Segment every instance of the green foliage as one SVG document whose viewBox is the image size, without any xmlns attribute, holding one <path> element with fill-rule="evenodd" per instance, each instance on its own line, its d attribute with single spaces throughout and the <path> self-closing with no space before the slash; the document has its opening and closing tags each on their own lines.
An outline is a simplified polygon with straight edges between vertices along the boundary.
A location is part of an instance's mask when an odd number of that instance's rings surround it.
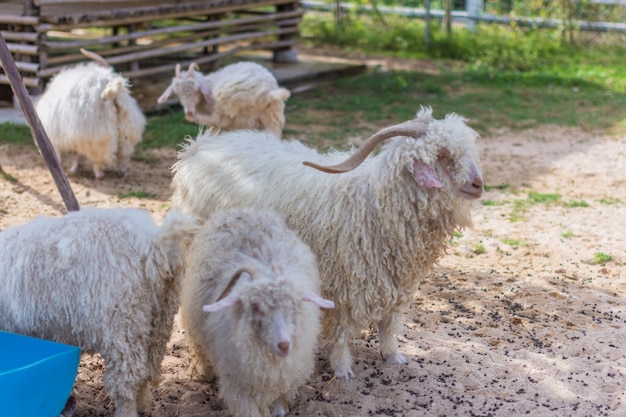
<svg viewBox="0 0 626 417">
<path fill-rule="evenodd" d="M 562 233 L 561 232 L 561 237 L 566 238 L 570 238 L 575 236 L 573 232 L 574 231 L 568 230 Z"/>
<path fill-rule="evenodd" d="M 149 192 L 138 190 L 140 191 L 132 191 L 125 193 L 118 194 L 118 198 L 122 199 L 131 198 L 136 198 L 140 199 L 147 198 L 152 198 L 153 194 Z"/>
<path fill-rule="evenodd" d="M 482 243 L 479 243 L 474 246 L 474 252 L 477 256 L 486 252 L 486 249 Z"/>
<path fill-rule="evenodd" d="M 573 201 L 569 201 L 564 205 L 568 208 L 578 208 L 582 207 L 585 208 L 589 207 L 589 205 L 586 201 L 582 200 L 571 200 Z"/>
<path fill-rule="evenodd" d="M 594 255 L 593 263 L 598 264 L 604 265 L 605 264 L 613 259 L 612 255 L 601 252 L 596 252 Z"/>
<path fill-rule="evenodd" d="M 536 203 L 549 204 L 555 203 L 561 200 L 561 195 L 554 193 L 548 193 L 544 194 L 533 191 L 530 191 L 528 195 L 528 201 L 532 203 Z"/>
<path fill-rule="evenodd" d="M 498 185 L 493 186 L 491 185 L 484 185 L 484 191 L 488 191 L 496 189 L 499 190 L 505 190 L 511 187 L 510 186 L 509 184 L 500 184 Z"/>
<path fill-rule="evenodd" d="M 503 243 L 504 243 L 514 248 L 515 249 L 519 247 L 522 244 L 520 240 L 511 238 L 507 238 L 503 239 Z"/>
<path fill-rule="evenodd" d="M 34 145 L 34 141 L 31 134 L 30 130 L 27 126 L 6 122 L 0 124 L 0 143 L 20 145 Z"/>
<path fill-rule="evenodd" d="M 200 127 L 198 125 L 185 121 L 182 110 L 171 110 L 162 114 L 156 115 L 149 118 L 143 137 L 143 141 L 137 146 L 138 150 L 163 147 L 177 147 L 185 143 L 185 137 L 190 136 L 195 139 L 199 131 Z"/>
<path fill-rule="evenodd" d="M 485 199 L 486 200 L 481 200 L 481 204 L 484 206 L 500 206 L 504 204 L 504 202 L 500 201 Z"/>
<path fill-rule="evenodd" d="M 597 201 L 602 204 L 609 205 L 613 205 L 621 203 L 621 201 L 619 198 L 609 197 L 607 198 L 602 198 L 598 200 Z"/>
</svg>

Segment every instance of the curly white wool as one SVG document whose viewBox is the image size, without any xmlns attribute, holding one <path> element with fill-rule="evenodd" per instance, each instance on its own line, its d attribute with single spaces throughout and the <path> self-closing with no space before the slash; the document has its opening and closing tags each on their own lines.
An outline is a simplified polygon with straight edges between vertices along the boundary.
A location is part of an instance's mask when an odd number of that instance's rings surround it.
<svg viewBox="0 0 626 417">
<path fill-rule="evenodd" d="M 105 166 L 116 170 L 118 175 L 125 176 L 135 147 L 142 139 L 146 119 L 137 103 L 129 91 L 129 81 L 110 67 L 93 62 L 89 62 L 61 70 L 50 82 L 36 104 L 36 110 L 43 126 L 60 159 L 63 152 L 74 152 L 76 156 L 68 172 L 76 173 L 79 167 L 81 155 L 87 157 L 93 164 L 93 171 L 96 178 L 103 178 Z"/>
<path fill-rule="evenodd" d="M 149 213 L 138 209 L 122 208 L 114 209 L 86 208 L 58 218 L 38 218 L 26 224 L 9 228 L 0 233 L 0 316 L 0 329 L 79 346 L 87 353 L 100 353 L 105 362 L 106 370 L 103 380 L 116 409 L 115 417 L 138 417 L 138 405 L 147 401 L 148 385 L 158 383 L 162 361 L 178 304 L 179 288 L 183 270 L 184 251 L 198 225 L 180 212 L 170 212 L 160 228 L 155 225 Z"/>
<path fill-rule="evenodd" d="M 319 298 L 319 276 L 314 256 L 308 247 L 285 224 L 276 213 L 235 209 L 220 212 L 208 221 L 195 238 L 187 254 L 187 264 L 181 299 L 181 322 L 186 331 L 198 372 L 206 376 L 218 376 L 221 395 L 232 414 L 237 417 L 269 417 L 270 413 L 282 416 L 296 397 L 297 390 L 305 383 L 313 372 L 315 355 L 320 326 L 319 307 L 333 308 L 333 302 Z"/>
<path fill-rule="evenodd" d="M 285 122 L 284 112 L 285 102 L 291 94 L 287 89 L 280 87 L 271 72 L 264 67 L 253 62 L 239 62 L 224 67 L 206 76 L 199 72 L 196 64 L 191 64 L 187 71 L 181 73 L 179 64 L 170 85 L 158 99 L 158 103 L 164 103 L 170 95 L 177 94 L 185 112 L 185 118 L 189 121 L 222 130 L 253 129 L 267 130 L 280 138 Z"/>
<path fill-rule="evenodd" d="M 303 166 L 303 161 L 310 161 L 323 165 L 331 165 L 344 160 L 349 153 L 335 152 L 323 155 L 296 141 L 284 141 L 257 132 L 203 133 L 179 153 L 179 160 L 173 168 L 173 206 L 203 218 L 210 217 L 215 211 L 229 207 L 271 208 L 282 214 L 288 224 L 313 251 L 318 259 L 324 296 L 333 298 L 338 307 L 324 315 L 324 333 L 335 343 L 330 359 L 336 377 L 353 378 L 349 341 L 371 324 L 378 324 L 382 354 L 388 363 L 406 363 L 398 349 L 396 334 L 403 308 L 411 301 L 418 283 L 424 280 L 445 250 L 447 237 L 451 237 L 455 228 L 472 225 L 466 199 L 477 198 L 482 191 L 482 181 L 474 142 L 478 135 L 453 113 L 442 120 L 432 120 L 431 109 L 422 109 L 417 115 L 416 124 L 426 126 L 419 138 L 401 136 L 391 139 L 377 156 L 371 156 L 353 171 L 332 175 Z"/>
</svg>

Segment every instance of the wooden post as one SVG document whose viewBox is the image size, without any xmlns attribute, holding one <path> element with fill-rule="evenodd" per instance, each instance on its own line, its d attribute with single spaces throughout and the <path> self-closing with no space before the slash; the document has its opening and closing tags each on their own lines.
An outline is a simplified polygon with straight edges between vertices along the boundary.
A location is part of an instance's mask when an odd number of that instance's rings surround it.
<svg viewBox="0 0 626 417">
<path fill-rule="evenodd" d="M 2 35 L 0 33 L 0 61 L 15 95 L 18 99 L 23 112 L 29 124 L 32 136 L 36 142 L 60 193 L 68 211 L 75 211 L 79 210 L 79 205 L 66 177 L 58 157 L 51 144 L 31 101 L 25 86 L 22 81 L 21 76 L 10 52 Z"/>
</svg>

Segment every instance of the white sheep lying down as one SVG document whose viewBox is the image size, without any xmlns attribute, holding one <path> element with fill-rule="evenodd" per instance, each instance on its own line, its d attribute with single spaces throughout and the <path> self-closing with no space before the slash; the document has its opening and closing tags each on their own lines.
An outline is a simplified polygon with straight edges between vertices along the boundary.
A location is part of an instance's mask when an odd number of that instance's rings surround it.
<svg viewBox="0 0 626 417">
<path fill-rule="evenodd" d="M 0 329 L 78 346 L 86 353 L 100 353 L 107 368 L 103 380 L 116 409 L 115 417 L 138 417 L 138 403 L 146 405 L 149 384 L 158 384 L 161 363 L 171 331 L 178 302 L 180 280 L 183 272 L 184 250 L 197 226 L 191 219 L 176 211 L 168 213 L 161 227 L 157 227 L 147 211 L 128 208 L 107 209 L 87 208 L 56 218 L 38 218 L 24 225 L 11 227 L 0 232 Z"/>
<path fill-rule="evenodd" d="M 280 87 L 271 72 L 261 65 L 251 62 L 239 62 L 226 66 L 215 72 L 205 75 L 199 72 L 198 64 L 192 63 L 187 71 L 181 72 L 180 64 L 176 65 L 175 75 L 170 85 L 158 99 L 158 103 L 164 103 L 172 93 L 177 95 L 184 110 L 186 120 L 220 130 L 257 129 L 266 130 L 280 137 L 285 123 L 284 104 L 291 94 L 287 89 Z"/>
<path fill-rule="evenodd" d="M 314 256 L 308 247 L 285 224 L 276 213 L 241 209 L 221 211 L 208 221 L 197 235 L 189 249 L 181 299 L 181 322 L 190 343 L 190 349 L 199 373 L 208 377 L 218 377 L 221 397 L 234 417 L 269 417 L 270 413 L 274 416 L 283 416 L 295 398 L 298 388 L 304 384 L 313 372 L 320 322 L 319 307 L 334 308 L 333 302 L 319 297 L 319 275 Z"/>
<path fill-rule="evenodd" d="M 451 113 L 442 120 L 433 120 L 431 108 L 420 110 L 415 119 L 384 129 L 373 136 L 356 151 L 321 154 L 297 141 L 284 141 L 263 133 L 244 131 L 215 134 L 209 131 L 201 134 L 179 153 L 179 159 L 173 168 L 173 206 L 206 219 L 221 209 L 232 207 L 251 207 L 276 210 L 283 215 L 287 223 L 314 252 L 318 260 L 322 282 L 323 296 L 334 299 L 338 307 L 324 315 L 324 334 L 335 343 L 330 359 L 336 377 L 349 379 L 354 377 L 349 341 L 372 323 L 378 325 L 382 355 L 389 364 L 407 363 L 398 349 L 396 335 L 402 311 L 413 298 L 417 285 L 425 279 L 445 250 L 447 240 L 456 228 L 472 225 L 467 200 L 476 199 L 482 194 L 482 181 L 475 144 L 477 133 L 466 125 L 462 117 Z M 392 137 L 377 156 L 366 156 L 379 142 Z M 338 173 L 333 175 L 303 165 L 303 161 L 324 171 Z"/>
<path fill-rule="evenodd" d="M 61 70 L 50 82 L 36 104 L 36 110 L 43 126 L 60 160 L 63 152 L 71 152 L 76 155 L 68 172 L 73 174 L 78 171 L 82 156 L 86 157 L 92 162 L 94 175 L 98 179 L 104 176 L 105 167 L 112 168 L 121 176 L 125 176 L 135 147 L 141 140 L 146 123 L 146 119 L 137 103 L 130 93 L 128 80 L 105 63 L 102 57 L 88 51 L 82 52 L 96 61 L 81 64 Z"/>
</svg>

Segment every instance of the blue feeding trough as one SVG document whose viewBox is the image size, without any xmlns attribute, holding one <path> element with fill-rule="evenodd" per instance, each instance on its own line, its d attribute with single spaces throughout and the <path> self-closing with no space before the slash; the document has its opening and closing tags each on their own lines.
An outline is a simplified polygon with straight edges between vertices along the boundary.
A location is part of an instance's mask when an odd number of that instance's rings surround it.
<svg viewBox="0 0 626 417">
<path fill-rule="evenodd" d="M 70 395 L 77 374 L 80 357 L 80 348 L 54 342 L 6 332 L 0 331 L 0 415 L 7 416 L 59 417 Z"/>
</svg>

